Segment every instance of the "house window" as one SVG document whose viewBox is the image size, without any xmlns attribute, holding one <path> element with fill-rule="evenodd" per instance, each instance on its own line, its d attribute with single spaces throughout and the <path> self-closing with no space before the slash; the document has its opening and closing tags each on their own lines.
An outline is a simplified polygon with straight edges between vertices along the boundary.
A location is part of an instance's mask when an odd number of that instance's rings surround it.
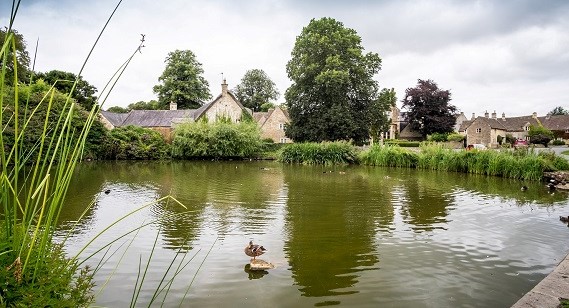
<svg viewBox="0 0 569 308">
<path fill-rule="evenodd" d="M 476 133 L 481 133 L 481 128 L 477 128 L 476 131 Z"/>
<path fill-rule="evenodd" d="M 530 130 L 530 126 L 525 126 L 524 129 L 525 131 L 529 131 Z"/>
<path fill-rule="evenodd" d="M 287 143 L 288 138 L 280 138 L 280 143 Z"/>
<path fill-rule="evenodd" d="M 284 130 L 284 124 L 283 123 L 279 123 L 279 128 L 280 130 Z"/>
</svg>

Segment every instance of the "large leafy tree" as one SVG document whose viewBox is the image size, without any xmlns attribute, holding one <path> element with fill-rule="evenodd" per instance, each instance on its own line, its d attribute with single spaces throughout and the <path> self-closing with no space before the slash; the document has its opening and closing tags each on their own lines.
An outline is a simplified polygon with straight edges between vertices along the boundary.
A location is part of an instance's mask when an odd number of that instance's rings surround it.
<svg viewBox="0 0 569 308">
<path fill-rule="evenodd" d="M 130 110 L 157 110 L 162 109 L 163 105 L 158 102 L 159 101 L 153 100 L 151 100 L 147 102 L 145 101 L 139 101 L 135 103 L 129 104 L 127 108 Z"/>
<path fill-rule="evenodd" d="M 379 99 L 375 101 L 376 107 L 372 109 L 373 115 L 370 129 L 370 133 L 374 140 L 380 139 L 381 133 L 386 132 L 388 129 L 391 122 L 388 113 L 386 112 L 386 108 L 390 108 L 396 105 L 397 98 L 395 90 L 392 88 L 390 89 L 382 89 L 379 95 Z"/>
<path fill-rule="evenodd" d="M 528 135 L 530 139 L 530 143 L 535 144 L 542 144 L 546 147 L 551 140 L 555 138 L 555 137 L 554 133 L 550 130 L 540 125 L 535 126 L 531 125 L 529 130 Z"/>
<path fill-rule="evenodd" d="M 278 99 L 279 93 L 275 84 L 262 69 L 253 69 L 247 71 L 241 80 L 240 84 L 235 87 L 235 95 L 244 106 L 250 108 L 254 111 L 260 111 L 262 105 Z"/>
<path fill-rule="evenodd" d="M 15 68 L 17 69 L 17 78 L 18 82 L 29 82 L 29 77 L 30 71 L 29 67 L 30 63 L 30 58 L 26 48 L 26 43 L 22 35 L 13 29 L 9 31 L 7 28 L 1 29 L 0 27 L 0 48 L 4 45 L 9 35 L 13 35 L 14 40 L 10 42 L 14 42 L 15 47 L 16 67 L 14 67 L 14 49 L 12 45 L 7 46 L 7 52 L 2 55 L 5 57 L 0 57 L 0 67 L 2 67 L 5 61 L 6 65 L 6 73 L 4 82 L 8 85 L 13 85 Z"/>
<path fill-rule="evenodd" d="M 51 71 L 37 74 L 37 79 L 42 79 L 47 83 L 54 86 L 60 92 L 66 94 L 71 93 L 71 97 L 75 99 L 77 103 L 84 107 L 86 110 L 90 110 L 93 105 L 97 103 L 97 98 L 95 95 L 97 88 L 85 81 L 82 76 L 77 77 L 75 74 L 68 72 L 56 70 Z M 74 83 L 77 78 L 77 84 L 72 93 L 71 91 Z"/>
<path fill-rule="evenodd" d="M 569 115 L 569 111 L 560 106 L 558 106 L 556 107 L 547 114 L 549 115 Z"/>
<path fill-rule="evenodd" d="M 291 59 L 287 64 L 287 74 L 293 83 L 285 92 L 286 104 L 292 121 L 286 130 L 286 135 L 296 141 L 352 140 L 358 144 L 368 140 L 374 113 L 378 107 L 388 109 L 388 106 L 378 106 L 378 84 L 372 77 L 381 69 L 381 60 L 377 53 L 364 53 L 360 38 L 355 30 L 345 27 L 342 23 L 331 18 L 324 18 L 312 21 L 304 28 L 296 40 Z"/>
<path fill-rule="evenodd" d="M 165 61 L 166 67 L 159 79 L 160 83 L 153 88 L 154 92 L 158 95 L 158 100 L 163 107 L 162 109 L 166 109 L 170 102 L 176 102 L 179 109 L 186 109 L 197 108 L 203 104 L 203 101 L 210 99 L 209 84 L 202 75 L 204 73 L 201 63 L 197 61 L 195 54 L 189 50 L 176 50 L 169 53 Z"/>
<path fill-rule="evenodd" d="M 416 87 L 406 89 L 406 93 L 403 101 L 403 108 L 407 109 L 407 119 L 412 129 L 420 133 L 424 138 L 428 135 L 435 133 L 445 133 L 452 132 L 456 121 L 455 115 L 457 108 L 449 103 L 451 99 L 450 91 L 439 89 L 436 83 L 431 80 L 423 80 L 419 79 Z"/>
</svg>

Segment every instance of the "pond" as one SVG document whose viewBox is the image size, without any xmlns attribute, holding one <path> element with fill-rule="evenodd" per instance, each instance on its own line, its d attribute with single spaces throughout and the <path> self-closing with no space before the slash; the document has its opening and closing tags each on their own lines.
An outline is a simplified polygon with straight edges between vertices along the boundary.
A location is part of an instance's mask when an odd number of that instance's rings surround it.
<svg viewBox="0 0 569 308">
<path fill-rule="evenodd" d="M 94 241 L 81 255 L 89 256 L 113 240 L 119 239 L 89 259 L 86 263 L 100 268 L 96 275 L 97 305 L 112 307 L 127 307 L 134 296 L 143 305 L 163 306 L 304 307 L 329 305 L 391 307 L 506 307 L 513 304 L 550 272 L 569 250 L 569 228 L 559 220 L 559 215 L 569 215 L 568 194 L 559 192 L 550 193 L 542 183 L 528 183 L 500 178 L 442 172 L 357 166 L 335 167 L 285 165 L 274 162 L 93 162 L 80 165 L 70 188 L 67 201 L 62 213 L 58 239 L 62 238 L 71 230 L 66 246 L 68 253 L 73 254 L 120 217 L 139 208 L 143 208 L 115 225 Z M 244 248 L 250 240 L 265 246 L 269 251 L 259 258 L 276 265 L 274 269 L 262 272 L 248 270 L 249 257 L 244 254 Z M 175 197 L 185 208 L 173 201 L 151 202 L 168 195 Z M 168 283 L 174 272 L 178 273 L 172 283 Z M 77 227 L 71 228 L 85 211 Z M 521 191 L 521 185 L 528 185 L 528 191 Z M 137 288 L 144 277 L 142 288 Z"/>
</svg>

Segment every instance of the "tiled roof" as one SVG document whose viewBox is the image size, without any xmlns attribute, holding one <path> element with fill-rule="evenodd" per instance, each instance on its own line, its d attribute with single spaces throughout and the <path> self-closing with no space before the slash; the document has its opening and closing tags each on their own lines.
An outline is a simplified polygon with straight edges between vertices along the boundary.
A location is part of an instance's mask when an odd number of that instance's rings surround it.
<svg viewBox="0 0 569 308">
<path fill-rule="evenodd" d="M 188 110 L 132 110 L 128 113 L 116 113 L 105 111 L 101 111 L 103 116 L 116 127 L 131 125 L 146 127 L 170 127 L 173 120 L 186 119 L 194 119 L 194 114 L 195 110 L 192 109 Z"/>
<path fill-rule="evenodd" d="M 116 113 L 102 110 L 101 113 L 112 125 L 116 127 L 121 126 L 124 120 L 128 115 L 128 113 Z"/>
<path fill-rule="evenodd" d="M 564 131 L 569 130 L 569 115 L 555 115 L 553 116 L 547 116 L 549 117 L 540 118 L 541 121 L 543 126 L 548 129 L 554 131 Z"/>
</svg>

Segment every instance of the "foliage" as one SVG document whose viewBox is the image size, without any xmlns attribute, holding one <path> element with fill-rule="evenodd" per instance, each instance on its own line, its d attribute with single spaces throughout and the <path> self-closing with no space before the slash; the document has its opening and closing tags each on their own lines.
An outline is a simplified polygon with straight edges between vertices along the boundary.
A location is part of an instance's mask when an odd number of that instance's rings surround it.
<svg viewBox="0 0 569 308">
<path fill-rule="evenodd" d="M 371 137 L 375 140 L 379 140 L 381 134 L 389 129 L 390 119 L 386 111 L 386 107 L 391 108 L 395 106 L 397 100 L 395 91 L 392 87 L 391 89 L 382 89 L 379 94 L 379 99 L 373 102 L 377 105 L 371 109 L 372 113 L 373 111 L 370 128 L 370 133 Z"/>
<path fill-rule="evenodd" d="M 428 141 L 439 142 L 444 142 L 448 141 L 448 137 L 449 133 L 433 133 L 429 135 L 428 134 L 427 139 Z"/>
<path fill-rule="evenodd" d="M 386 146 L 374 145 L 368 150 L 360 153 L 359 158 L 361 164 L 374 166 L 395 167 L 416 168 L 418 160 L 418 154 L 414 152 L 403 149 L 398 146 L 392 146 L 388 145 Z"/>
<path fill-rule="evenodd" d="M 513 145 L 515 142 L 516 140 L 517 139 L 512 136 L 514 135 L 508 134 L 507 133 L 505 139 L 507 144 Z"/>
<path fill-rule="evenodd" d="M 365 53 L 361 41 L 355 30 L 344 27 L 342 23 L 330 18 L 324 18 L 317 20 L 313 19 L 302 31 L 296 40 L 291 59 L 287 64 L 287 73 L 293 84 L 285 92 L 286 103 L 292 122 L 286 127 L 286 135 L 296 141 L 353 140 L 357 145 L 365 142 L 369 137 L 372 121 L 377 113 L 389 110 L 389 106 L 378 103 L 378 85 L 373 77 L 380 70 L 381 60 L 377 53 Z"/>
<path fill-rule="evenodd" d="M 355 147 L 351 144 L 345 141 L 337 141 L 335 142 L 309 143 L 311 142 L 289 144 L 282 149 L 278 157 L 278 161 L 286 163 L 298 163 L 311 165 L 314 164 L 330 165 L 343 164 L 350 164 L 358 162 Z"/>
<path fill-rule="evenodd" d="M 536 126 L 532 125 L 531 125 L 529 130 L 528 135 L 530 139 L 530 143 L 535 144 L 543 144 L 546 148 L 548 144 L 555 137 L 552 131 L 549 130 L 541 125 Z"/>
<path fill-rule="evenodd" d="M 132 110 L 159 110 L 164 108 L 164 106 L 157 101 L 155 100 L 151 100 L 147 102 L 143 101 L 139 101 L 128 105 L 127 109 Z M 168 105 L 166 109 L 169 109 L 169 105 Z"/>
<path fill-rule="evenodd" d="M 270 79 L 264 71 L 260 69 L 253 69 L 247 71 L 241 80 L 241 84 L 237 85 L 234 91 L 237 98 L 244 106 L 251 109 L 256 112 L 261 110 L 262 105 L 278 99 L 279 93 L 274 82 Z"/>
<path fill-rule="evenodd" d="M 562 140 L 554 139 L 556 140 L 552 140 L 551 143 L 551 145 L 557 146 L 561 145 L 565 145 L 565 142 Z"/>
<path fill-rule="evenodd" d="M 451 95 L 449 91 L 440 89 L 434 81 L 430 80 L 423 80 L 419 79 L 416 87 L 412 88 L 407 88 L 405 96 L 403 100 L 403 108 L 407 108 L 407 119 L 412 129 L 420 133 L 424 137 L 436 133 L 445 133 L 452 132 L 456 121 L 455 114 L 457 109 L 454 105 L 448 104 L 451 99 Z"/>
<path fill-rule="evenodd" d="M 445 148 L 441 145 L 422 146 L 419 153 L 391 146 L 375 146 L 360 154 L 360 160 L 362 164 L 380 166 L 404 167 L 481 174 L 508 178 L 540 181 L 545 171 L 569 170 L 569 164 L 566 159 L 557 156 L 553 153 L 542 154 L 538 155 L 528 151 L 499 151 L 483 150 L 457 151 Z"/>
<path fill-rule="evenodd" d="M 502 135 L 497 135 L 497 140 L 498 144 L 502 145 L 503 140 L 504 142 L 505 137 L 501 136 Z"/>
<path fill-rule="evenodd" d="M 130 109 L 121 107 L 119 106 L 113 106 L 109 108 L 108 107 L 107 111 L 117 113 L 127 113 L 131 110 Z"/>
<path fill-rule="evenodd" d="M 105 147 L 105 151 L 107 158 L 111 159 L 128 160 L 144 160 L 163 159 L 168 157 L 169 147 L 165 140 L 159 132 L 149 129 L 131 125 L 117 128 L 110 131 L 109 138 Z"/>
<path fill-rule="evenodd" d="M 19 260 L 16 252 L 12 251 L 4 254 L 0 254 L 0 284 L 0 306 L 9 307 L 87 307 L 95 300 L 91 290 L 94 286 L 93 277 L 93 272 L 87 267 L 79 269 L 77 261 L 67 259 L 61 245 L 54 245 L 49 242 L 42 255 L 38 255 L 38 250 L 22 251 L 26 255 L 30 253 L 29 261 L 34 265 L 34 271 L 21 272 L 23 263 L 13 260 Z"/>
<path fill-rule="evenodd" d="M 8 28 L 0 29 L 0 44 L 4 44 L 7 48 L 5 53 L 2 53 L 2 57 L 0 57 L 0 67 L 5 68 L 4 81 L 7 85 L 14 85 L 14 72 L 17 67 L 17 81 L 20 83 L 24 83 L 29 81 L 30 71 L 29 64 L 30 66 L 30 58 L 26 49 L 27 45 L 22 35 L 18 33 L 18 31 L 14 29 L 8 30 Z M 16 61 L 15 66 L 13 60 L 14 54 L 15 52 Z M 16 46 L 13 50 L 12 44 Z"/>
<path fill-rule="evenodd" d="M 448 135 L 447 138 L 448 141 L 457 142 L 461 142 L 465 140 L 467 138 L 463 135 L 458 133 L 452 133 Z"/>
<path fill-rule="evenodd" d="M 229 158 L 240 157 L 242 158 L 253 157 L 262 151 L 263 142 L 260 137 L 260 130 L 256 123 L 249 121 L 242 121 L 239 123 L 233 123 L 230 121 L 219 119 L 215 122 L 210 124 L 206 121 L 200 121 L 193 123 L 187 123 L 181 124 L 175 128 L 172 143 L 172 156 L 176 158 L 188 159 L 197 158 Z"/>
<path fill-rule="evenodd" d="M 34 159 L 39 153 L 38 143 L 46 129 L 51 129 L 64 113 L 68 113 L 72 105 L 74 110 L 69 115 L 70 138 L 76 141 L 81 136 L 77 133 L 82 131 L 90 115 L 82 106 L 75 104 L 75 99 L 69 99 L 67 95 L 60 92 L 40 79 L 30 85 L 19 85 L 17 89 L 9 86 L 4 86 L 4 105 L 5 109 L 2 114 L 4 147 L 5 151 L 11 151 L 16 141 L 16 114 L 20 124 L 27 121 L 25 135 L 21 136 L 19 143 L 22 148 L 27 150 L 27 154 Z M 91 127 L 86 137 L 83 153 L 85 157 L 96 158 L 102 155 L 100 144 L 105 142 L 107 132 L 100 121 L 96 118 L 90 123 Z M 47 120 L 51 125 L 44 127 Z"/>
<path fill-rule="evenodd" d="M 53 70 L 45 73 L 38 73 L 35 79 L 43 79 L 47 84 L 52 85 L 61 93 L 67 94 L 71 93 L 71 97 L 80 105 L 87 110 L 90 110 L 97 102 L 97 98 L 95 95 L 97 89 L 86 81 L 84 80 L 82 76 L 78 76 L 72 73 L 57 70 Z M 74 84 L 77 79 L 77 82 L 74 88 Z"/>
<path fill-rule="evenodd" d="M 557 106 L 547 114 L 548 116 L 557 115 L 569 115 L 569 111 L 564 108 L 560 106 Z"/>
<path fill-rule="evenodd" d="M 158 95 L 159 101 L 163 108 L 160 109 L 168 109 L 170 102 L 177 103 L 178 109 L 189 109 L 201 107 L 203 101 L 210 99 L 209 85 L 207 81 L 202 75 L 204 73 L 201 63 L 197 61 L 195 54 L 190 50 L 176 50 L 169 53 L 165 60 L 166 66 L 164 71 L 159 78 L 160 84 L 154 86 L 153 91 Z"/>
<path fill-rule="evenodd" d="M 276 107 L 275 104 L 271 103 L 265 103 L 260 106 L 260 111 L 263 112 L 267 112 L 271 109 L 274 109 Z"/>
<path fill-rule="evenodd" d="M 389 140 L 384 140 L 384 144 L 389 145 L 396 145 L 402 147 L 419 147 L 421 143 L 422 142 L 416 141 L 412 141 L 397 139 L 387 139 Z"/>
</svg>

